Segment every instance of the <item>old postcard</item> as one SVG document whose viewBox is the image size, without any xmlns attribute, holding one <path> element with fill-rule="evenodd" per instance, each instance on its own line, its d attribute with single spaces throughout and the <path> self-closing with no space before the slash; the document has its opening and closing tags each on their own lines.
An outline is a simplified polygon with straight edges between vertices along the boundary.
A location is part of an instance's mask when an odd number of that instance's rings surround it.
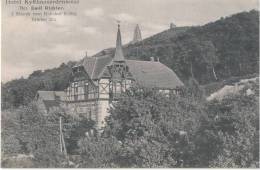
<svg viewBox="0 0 260 170">
<path fill-rule="evenodd" d="M 48 0 L 2 0 L 1 5 L 2 24 L 1 73 L 1 168 L 7 168 L 259 168 L 259 19 L 258 0 Z"/>
</svg>

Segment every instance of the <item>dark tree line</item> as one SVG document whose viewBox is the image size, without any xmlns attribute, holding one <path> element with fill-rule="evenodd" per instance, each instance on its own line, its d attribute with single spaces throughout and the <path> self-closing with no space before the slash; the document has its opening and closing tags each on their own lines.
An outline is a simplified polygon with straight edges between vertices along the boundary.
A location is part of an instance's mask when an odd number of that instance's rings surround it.
<svg viewBox="0 0 260 170">
<path fill-rule="evenodd" d="M 251 74 L 258 73 L 259 57 L 259 41 L 258 37 L 259 25 L 259 12 L 253 9 L 252 11 L 239 13 L 207 24 L 202 26 L 186 27 L 182 27 L 168 30 L 146 39 L 139 43 L 125 47 L 127 57 L 132 58 L 136 58 L 144 60 L 150 60 L 150 57 L 160 58 L 160 61 L 173 69 L 182 80 L 186 81 L 191 77 L 195 77 L 200 84 L 205 84 L 229 78 L 233 76 L 243 76 Z M 140 53 L 136 53 L 137 49 Z"/>
<path fill-rule="evenodd" d="M 29 104 L 33 99 L 35 96 L 37 91 L 40 90 L 48 90 L 61 91 L 65 89 L 68 85 L 71 75 L 72 71 L 71 69 L 75 62 L 69 62 L 66 64 L 62 64 L 57 68 L 47 70 L 43 71 L 39 70 L 33 72 L 27 79 L 23 78 L 13 80 L 4 84 L 2 82 L 2 103 L 1 107 L 2 109 L 6 109 L 14 107 L 17 107 Z"/>
</svg>

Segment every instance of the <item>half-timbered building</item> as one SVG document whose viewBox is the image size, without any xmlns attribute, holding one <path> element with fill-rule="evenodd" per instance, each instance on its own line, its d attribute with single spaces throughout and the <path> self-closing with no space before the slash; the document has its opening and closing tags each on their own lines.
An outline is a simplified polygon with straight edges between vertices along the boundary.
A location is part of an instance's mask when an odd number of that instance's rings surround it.
<svg viewBox="0 0 260 170">
<path fill-rule="evenodd" d="M 163 92 L 168 93 L 183 85 L 183 84 L 174 72 L 166 66 L 158 61 L 147 61 L 131 60 L 125 59 L 122 47 L 120 28 L 119 24 L 117 34 L 116 47 L 114 55 L 106 54 L 96 57 L 86 57 L 72 68 L 73 70 L 73 75 L 69 86 L 66 90 L 66 101 L 71 112 L 75 114 L 82 114 L 95 121 L 98 129 L 104 125 L 105 117 L 108 116 L 108 111 L 110 104 L 118 98 L 120 94 L 130 87 L 133 84 L 144 87 L 155 88 Z"/>
</svg>

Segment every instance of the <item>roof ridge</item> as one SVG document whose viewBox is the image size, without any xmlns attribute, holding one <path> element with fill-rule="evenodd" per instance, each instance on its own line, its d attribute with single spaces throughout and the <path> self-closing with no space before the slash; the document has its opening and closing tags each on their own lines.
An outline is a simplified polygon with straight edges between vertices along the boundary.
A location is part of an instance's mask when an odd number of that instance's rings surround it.
<svg viewBox="0 0 260 170">
<path fill-rule="evenodd" d="M 163 64 L 160 62 L 156 61 L 152 61 L 148 60 L 150 61 L 144 60 L 136 60 L 130 59 L 126 59 L 126 61 L 131 61 L 144 62 L 155 63 L 159 63 Z"/>
<path fill-rule="evenodd" d="M 107 58 L 108 57 L 113 58 L 111 55 L 107 54 L 105 55 L 97 57 L 99 56 L 96 56 L 96 58 Z"/>
</svg>

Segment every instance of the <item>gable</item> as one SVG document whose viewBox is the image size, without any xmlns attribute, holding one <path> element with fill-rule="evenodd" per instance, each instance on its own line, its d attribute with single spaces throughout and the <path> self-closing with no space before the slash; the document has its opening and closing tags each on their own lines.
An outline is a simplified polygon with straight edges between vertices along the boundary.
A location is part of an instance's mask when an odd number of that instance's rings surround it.
<svg viewBox="0 0 260 170">
<path fill-rule="evenodd" d="M 104 55 L 106 56 L 96 57 L 88 57 L 84 59 L 83 65 L 86 71 L 91 79 L 99 79 L 102 75 L 102 74 L 106 68 L 106 66 L 110 64 L 112 60 L 112 57 L 109 55 Z"/>
<path fill-rule="evenodd" d="M 75 71 L 73 71 L 73 76 L 71 80 L 72 81 L 78 81 L 88 79 L 90 79 L 90 77 L 88 73 L 86 72 L 85 68 L 81 65 L 80 65 L 76 67 L 71 68 Z"/>
</svg>

